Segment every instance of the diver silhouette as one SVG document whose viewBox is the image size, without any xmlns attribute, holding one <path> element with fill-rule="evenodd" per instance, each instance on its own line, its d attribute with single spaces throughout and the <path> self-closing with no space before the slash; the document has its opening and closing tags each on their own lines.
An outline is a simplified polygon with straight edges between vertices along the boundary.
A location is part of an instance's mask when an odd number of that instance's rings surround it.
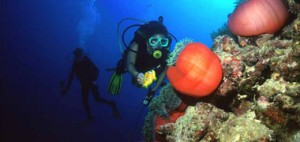
<svg viewBox="0 0 300 142">
<path fill-rule="evenodd" d="M 87 114 L 87 118 L 88 118 L 86 122 L 94 120 L 88 103 L 88 97 L 89 91 L 92 91 L 92 93 L 96 102 L 98 102 L 106 104 L 111 106 L 113 114 L 114 117 L 119 118 L 120 118 L 120 114 L 118 110 L 114 101 L 110 101 L 103 98 L 99 96 L 98 86 L 96 81 L 98 77 L 99 71 L 95 64 L 85 55 L 83 49 L 81 48 L 75 48 L 74 52 L 73 50 L 74 58 L 72 68 L 71 72 L 70 72 L 68 81 L 66 86 L 63 85 L 63 82 L 61 83 L 62 87 L 61 91 L 62 95 L 66 95 L 66 94 L 70 88 L 71 85 L 75 74 L 79 81 L 81 86 L 82 102 L 85 110 Z"/>
</svg>

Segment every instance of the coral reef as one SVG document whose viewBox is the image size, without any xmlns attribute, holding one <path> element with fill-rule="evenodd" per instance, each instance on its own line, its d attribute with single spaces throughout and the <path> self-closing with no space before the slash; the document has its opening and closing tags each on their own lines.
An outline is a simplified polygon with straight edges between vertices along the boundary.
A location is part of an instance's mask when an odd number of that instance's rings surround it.
<svg viewBox="0 0 300 142">
<path fill-rule="evenodd" d="M 236 142 L 240 141 L 244 142 L 261 141 L 270 141 L 274 138 L 272 138 L 273 131 L 269 129 L 269 128 L 262 124 L 260 120 L 255 119 L 255 114 L 254 112 L 250 112 L 243 115 L 239 117 L 234 117 L 234 115 L 221 125 L 221 127 L 218 131 L 218 140 L 222 142 L 229 141 Z"/>
<path fill-rule="evenodd" d="M 233 37 L 235 37 L 231 32 L 228 27 L 228 24 L 226 23 L 224 23 L 222 27 L 217 29 L 217 31 L 213 31 L 210 35 L 212 40 L 213 40 L 217 37 L 221 35 L 227 35 Z"/>
<path fill-rule="evenodd" d="M 292 39 L 296 41 L 300 41 L 300 8 L 299 6 L 299 11 L 297 15 L 297 18 L 289 25 L 285 27 L 283 31 L 282 36 L 283 37 L 287 39 Z M 299 43 L 298 44 L 299 46 Z"/>
<path fill-rule="evenodd" d="M 179 108 L 181 103 L 181 101 L 174 91 L 174 89 L 170 84 L 166 84 L 160 91 L 160 95 L 154 97 L 149 105 L 149 112 L 146 117 L 145 122 L 144 128 L 143 132 L 145 137 L 145 141 L 150 142 L 154 140 L 155 125 L 155 121 L 157 117 L 160 117 L 166 120 L 170 120 L 170 115 L 169 113 Z"/>
<path fill-rule="evenodd" d="M 256 39 L 261 41 L 255 45 L 247 45 L 241 48 L 233 39 L 227 36 L 220 36 L 215 39 L 216 52 L 221 59 L 224 71 L 223 80 L 215 94 L 220 96 L 234 98 L 231 104 L 231 110 L 237 115 L 241 115 L 248 111 L 255 111 L 258 119 L 260 119 L 265 125 L 274 130 L 274 134 L 277 139 L 285 139 L 287 136 L 287 129 L 290 128 L 289 131 L 300 130 L 299 116 L 297 115 L 300 111 L 300 81 L 299 77 L 300 73 L 299 56 L 300 58 L 298 43 L 292 40 L 284 40 L 276 38 L 267 40 L 265 43 L 263 39 Z"/>
<path fill-rule="evenodd" d="M 167 64 L 168 66 L 172 66 L 175 65 L 176 62 L 178 57 L 181 52 L 186 46 L 188 44 L 193 42 L 193 40 L 191 39 L 186 38 L 176 43 L 174 50 L 170 53 L 169 58 L 167 60 Z"/>
<path fill-rule="evenodd" d="M 222 142 L 233 141 L 240 141 L 247 142 L 258 141 L 262 142 L 269 141 L 280 141 L 289 142 L 300 141 L 300 36 L 300 26 L 299 1 L 291 0 L 286 0 L 289 7 L 289 11 L 292 15 L 286 25 L 279 31 L 274 34 L 262 34 L 250 37 L 240 36 L 220 35 L 214 38 L 213 50 L 218 56 L 221 62 L 223 72 L 222 81 L 216 90 L 207 97 L 198 100 L 186 109 L 185 114 L 174 121 L 168 121 L 159 125 L 159 133 L 164 139 L 156 140 L 161 142 L 166 141 L 174 142 L 177 141 L 197 141 L 206 142 L 218 141 Z M 153 141 L 155 132 L 157 128 L 155 121 L 159 116 L 168 120 L 173 112 L 179 108 L 183 101 L 180 93 L 174 90 L 174 88 L 169 85 L 159 96 L 154 98 L 153 104 L 151 104 L 149 113 L 145 122 L 145 135 L 146 141 Z M 175 64 L 178 56 L 189 41 L 185 40 L 177 45 L 174 53 L 168 61 L 170 66 Z M 175 95 L 177 102 L 172 99 Z"/>
<path fill-rule="evenodd" d="M 300 4 L 299 0 L 298 1 L 296 0 L 287 0 L 287 2 L 289 6 L 289 11 L 290 11 L 295 14 L 300 13 Z"/>
<path fill-rule="evenodd" d="M 300 57 L 299 28 L 299 15 L 291 23 L 284 28 L 282 32 L 277 35 L 264 34 L 253 37 L 239 37 L 237 42 L 232 38 L 228 36 L 219 36 L 215 38 L 214 49 L 220 58 L 223 68 L 223 80 L 214 95 L 221 96 L 222 99 L 227 98 L 233 99 L 226 105 L 230 105 L 230 110 L 239 116 L 249 111 L 255 111 L 257 119 L 261 120 L 263 124 L 270 128 L 274 131 L 274 139 L 277 141 L 289 141 L 290 132 L 299 131 L 300 127 L 300 121 L 299 117 L 300 107 Z"/>
<path fill-rule="evenodd" d="M 298 132 L 293 136 L 292 135 L 292 140 L 289 141 L 298 142 L 300 141 L 300 131 Z"/>
<path fill-rule="evenodd" d="M 198 141 L 204 138 L 208 139 L 212 136 L 209 136 L 215 133 L 215 132 L 211 130 L 214 129 L 214 126 L 220 126 L 222 121 L 223 122 L 228 119 L 229 115 L 223 111 L 207 103 L 199 103 L 194 106 L 191 106 L 186 110 L 185 115 L 179 118 L 174 125 L 174 128 L 172 132 L 169 132 L 169 135 L 165 136 L 168 141 L 186 141 L 184 142 Z M 209 139 L 214 139 L 215 138 L 211 138 Z"/>
<path fill-rule="evenodd" d="M 199 102 L 195 106 L 191 106 L 186 110 L 186 114 L 178 119 L 173 125 L 173 129 L 169 129 L 172 131 L 167 133 L 166 139 L 169 141 L 182 141 L 187 142 L 204 141 L 219 141 L 223 142 L 228 141 L 262 141 L 271 140 L 272 130 L 269 129 L 258 120 L 253 118 L 256 116 L 253 112 L 245 114 L 242 116 L 238 117 L 231 113 L 227 113 L 222 110 L 217 108 L 211 104 Z"/>
</svg>

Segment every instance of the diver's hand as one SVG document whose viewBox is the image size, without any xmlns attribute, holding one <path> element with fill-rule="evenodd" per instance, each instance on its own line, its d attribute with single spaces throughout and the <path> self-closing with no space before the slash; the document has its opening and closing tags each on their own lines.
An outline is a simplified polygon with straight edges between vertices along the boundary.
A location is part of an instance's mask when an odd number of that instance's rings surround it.
<svg viewBox="0 0 300 142">
<path fill-rule="evenodd" d="M 142 73 L 138 73 L 137 78 L 137 82 L 141 85 L 145 84 L 144 83 L 144 74 Z"/>
</svg>

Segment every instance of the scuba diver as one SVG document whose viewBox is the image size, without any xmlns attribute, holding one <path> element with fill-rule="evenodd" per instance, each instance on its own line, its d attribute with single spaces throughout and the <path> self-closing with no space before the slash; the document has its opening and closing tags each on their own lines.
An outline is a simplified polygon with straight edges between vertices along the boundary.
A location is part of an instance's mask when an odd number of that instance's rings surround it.
<svg viewBox="0 0 300 142">
<path fill-rule="evenodd" d="M 172 39 L 167 29 L 163 24 L 163 18 L 160 16 L 158 21 L 151 21 L 146 23 L 142 25 L 133 25 L 124 30 L 122 37 L 123 43 L 127 49 L 123 53 L 122 58 L 118 61 L 115 73 L 113 75 L 111 78 L 108 90 L 110 94 L 119 94 L 121 88 L 122 78 L 122 74 L 128 71 L 132 77 L 132 84 L 139 87 L 149 88 L 148 93 L 144 101 L 144 104 L 147 105 L 151 100 L 159 86 L 162 85 L 166 75 L 167 63 L 166 61 L 169 55 L 170 51 L 169 52 Z M 139 26 L 138 30 L 134 32 L 134 37 L 128 47 L 124 41 L 124 33 L 130 28 L 135 26 Z M 153 88 L 149 87 L 154 81 L 157 81 Z"/>
<path fill-rule="evenodd" d="M 116 104 L 114 101 L 110 101 L 100 97 L 99 94 L 98 89 L 97 80 L 99 73 L 99 71 L 95 64 L 90 60 L 90 58 L 85 55 L 83 49 L 81 48 L 75 48 L 74 52 L 73 50 L 74 58 L 72 68 L 72 69 L 69 75 L 68 82 L 66 86 L 63 85 L 63 82 L 61 83 L 62 87 L 61 91 L 62 95 L 66 95 L 66 94 L 70 88 L 72 82 L 75 75 L 78 79 L 80 83 L 81 86 L 82 102 L 87 115 L 88 120 L 84 122 L 92 121 L 93 117 L 88 103 L 88 97 L 89 91 L 92 91 L 94 98 L 97 102 L 103 103 L 108 105 L 111 106 L 114 118 L 115 117 L 119 119 L 120 115 L 117 109 Z"/>
</svg>

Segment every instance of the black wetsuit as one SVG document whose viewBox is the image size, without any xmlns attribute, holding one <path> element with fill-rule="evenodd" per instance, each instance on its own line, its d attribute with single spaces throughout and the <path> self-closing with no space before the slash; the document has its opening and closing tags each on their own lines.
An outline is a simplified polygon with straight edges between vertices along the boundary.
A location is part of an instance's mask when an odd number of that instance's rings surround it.
<svg viewBox="0 0 300 142">
<path fill-rule="evenodd" d="M 144 73 L 148 71 L 154 69 L 158 75 L 159 74 L 165 69 L 165 68 L 167 64 L 166 60 L 168 56 L 168 52 L 166 51 L 160 59 L 155 59 L 152 55 L 147 52 L 147 47 L 143 47 L 139 46 L 138 49 L 138 51 L 136 59 L 135 67 L 138 72 L 142 72 Z"/>
<path fill-rule="evenodd" d="M 86 56 L 85 56 L 81 58 L 83 59 L 77 60 L 76 59 L 73 63 L 72 73 L 76 75 L 79 80 L 81 85 L 82 99 L 83 104 L 89 118 L 91 118 L 92 117 L 88 103 L 88 94 L 90 90 L 91 90 L 94 97 L 97 102 L 100 102 L 112 105 L 112 102 L 100 97 L 99 95 L 98 86 L 96 82 L 97 79 L 99 74 L 99 71 L 95 64 Z"/>
<path fill-rule="evenodd" d="M 92 82 L 97 80 L 99 74 L 99 70 L 98 69 L 90 59 L 86 56 L 83 57 L 83 58 L 79 60 L 75 60 L 73 63 L 73 68 L 72 70 L 75 74 L 79 80 L 82 86 L 83 85 L 88 84 Z"/>
<path fill-rule="evenodd" d="M 163 54 L 163 56 L 159 59 L 155 59 L 152 55 L 147 52 L 147 48 L 146 45 L 138 46 L 138 52 L 134 53 L 137 54 L 135 65 L 136 71 L 144 73 L 151 70 L 155 70 L 157 76 L 159 76 L 164 70 L 167 65 L 167 63 L 166 61 L 168 57 L 169 53 L 169 51 L 165 49 L 162 50 Z M 133 52 L 135 51 L 130 51 L 130 49 L 126 49 L 123 56 L 121 60 L 119 60 L 117 67 L 117 72 L 120 73 L 125 73 L 126 71 L 126 63 L 128 52 Z M 132 84 L 137 86 L 140 87 L 140 84 L 138 84 L 136 79 L 133 76 L 132 78 Z"/>
</svg>

